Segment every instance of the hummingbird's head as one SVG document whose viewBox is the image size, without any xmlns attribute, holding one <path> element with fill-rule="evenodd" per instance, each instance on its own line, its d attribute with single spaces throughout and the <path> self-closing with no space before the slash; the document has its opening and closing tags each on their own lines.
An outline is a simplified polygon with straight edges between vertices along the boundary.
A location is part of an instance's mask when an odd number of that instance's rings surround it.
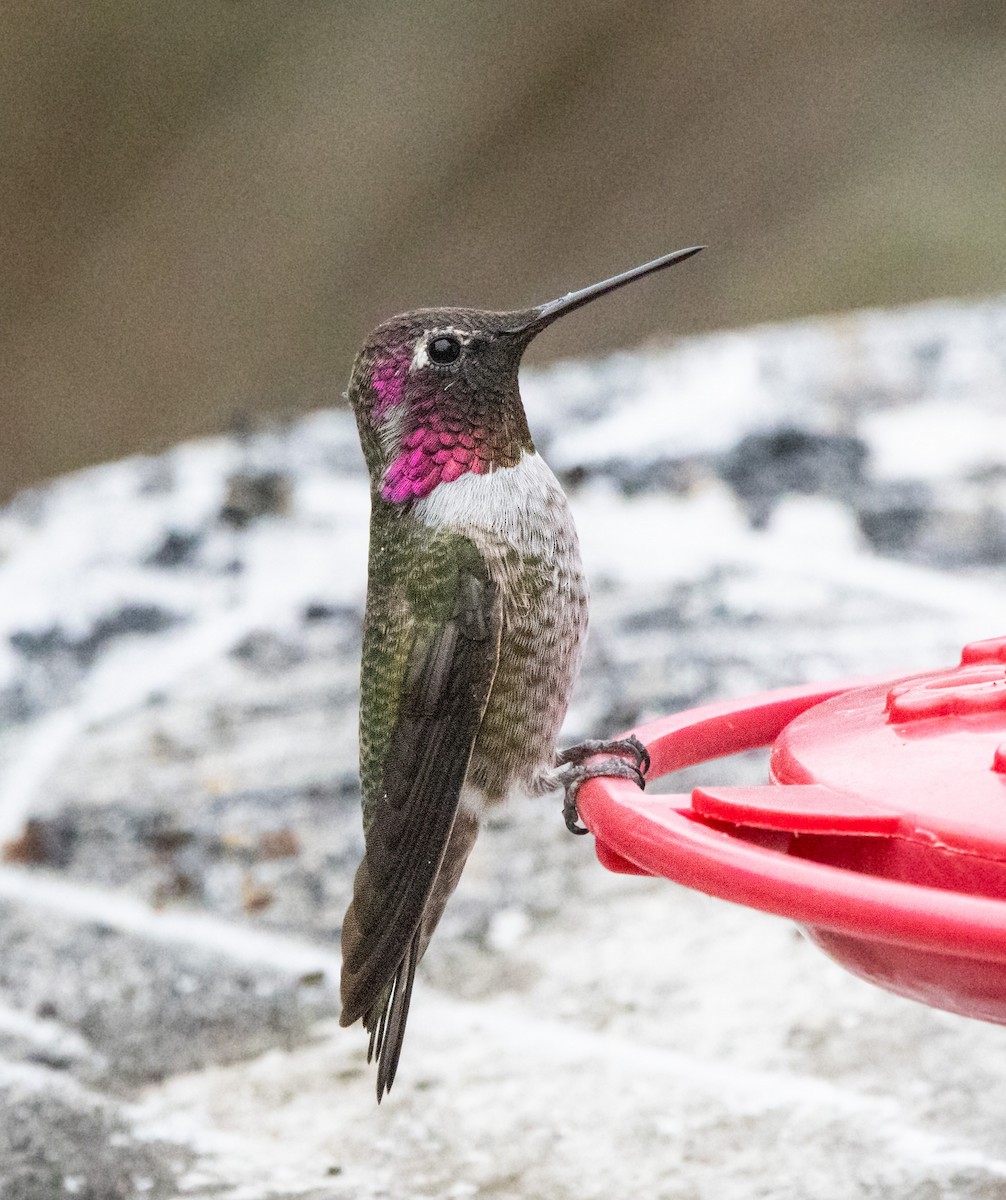
<svg viewBox="0 0 1006 1200">
<path fill-rule="evenodd" d="M 437 486 L 471 472 L 480 473 L 515 464 L 525 449 L 533 448 L 516 381 L 521 357 L 532 336 L 521 335 L 529 314 L 488 312 L 472 309 L 427 309 L 401 314 L 382 323 L 371 334 L 355 361 L 349 389 L 370 474 L 385 500 L 401 504 L 427 495 Z"/>
<path fill-rule="evenodd" d="M 535 336 L 559 317 L 624 284 L 698 253 L 693 246 L 535 308 L 506 313 L 463 308 L 418 310 L 390 318 L 372 332 L 354 362 L 349 391 L 375 493 L 388 503 L 402 505 L 427 496 L 437 487 L 471 473 L 482 474 L 516 465 L 523 453 L 534 449 L 518 389 L 518 371 L 525 348 Z"/>
</svg>

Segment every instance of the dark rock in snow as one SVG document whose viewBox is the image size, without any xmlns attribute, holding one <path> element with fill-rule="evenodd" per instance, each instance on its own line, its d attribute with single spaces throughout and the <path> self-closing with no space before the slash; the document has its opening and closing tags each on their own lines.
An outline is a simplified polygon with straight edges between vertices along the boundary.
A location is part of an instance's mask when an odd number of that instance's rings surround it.
<svg viewBox="0 0 1006 1200">
<path fill-rule="evenodd" d="M 767 524 L 776 501 L 784 494 L 823 495 L 852 502 L 863 483 L 863 469 L 869 451 L 861 439 L 846 435 L 825 434 L 789 427 L 765 433 L 749 434 L 720 462 L 720 473 L 742 501 L 753 525 L 760 529 Z"/>
</svg>

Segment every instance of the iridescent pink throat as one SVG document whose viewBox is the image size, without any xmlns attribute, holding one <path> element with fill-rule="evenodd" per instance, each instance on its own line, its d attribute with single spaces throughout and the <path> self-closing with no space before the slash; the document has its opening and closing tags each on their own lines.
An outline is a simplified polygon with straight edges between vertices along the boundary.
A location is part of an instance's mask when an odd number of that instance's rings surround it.
<svg viewBox="0 0 1006 1200">
<path fill-rule="evenodd" d="M 453 481 L 468 473 L 485 474 L 491 470 L 491 461 L 480 456 L 476 447 L 476 439 L 469 433 L 435 420 L 428 420 L 427 425 L 408 434 L 402 444 L 403 450 L 386 469 L 382 491 L 383 498 L 393 504 L 399 504 L 428 496 L 439 484 Z"/>
<path fill-rule="evenodd" d="M 404 437 L 400 454 L 392 461 L 386 471 L 382 488 L 382 497 L 392 504 L 401 504 L 428 496 L 440 483 L 451 482 L 468 473 L 487 474 L 492 468 L 485 441 L 466 429 L 466 425 L 451 414 L 439 412 L 432 399 L 416 415 L 421 424 Z M 402 402 L 405 378 L 408 370 L 408 360 L 385 360 L 375 368 L 370 381 L 378 398 L 371 418 L 376 422 L 383 420 L 389 410 Z"/>
</svg>

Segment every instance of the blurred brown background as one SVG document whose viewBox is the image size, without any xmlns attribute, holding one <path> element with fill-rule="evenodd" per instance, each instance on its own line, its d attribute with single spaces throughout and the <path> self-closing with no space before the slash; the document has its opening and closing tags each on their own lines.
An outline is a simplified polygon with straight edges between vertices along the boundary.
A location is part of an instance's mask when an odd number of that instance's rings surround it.
<svg viewBox="0 0 1006 1200">
<path fill-rule="evenodd" d="M 446 0 L 93 0 L 7 0 L 0 11 L 0 267 L 1 494 L 56 471 L 226 427 L 241 414 L 284 411 L 338 400 L 356 344 L 376 320 L 408 305 L 449 302 L 512 306 L 541 301 L 681 245 L 704 240 L 711 249 L 694 264 L 558 326 L 535 349 L 534 358 L 603 351 L 648 337 L 856 306 L 1001 290 L 1006 243 L 1006 6 L 998 0 L 925 3 L 908 0 L 719 0 L 451 3 Z"/>
</svg>

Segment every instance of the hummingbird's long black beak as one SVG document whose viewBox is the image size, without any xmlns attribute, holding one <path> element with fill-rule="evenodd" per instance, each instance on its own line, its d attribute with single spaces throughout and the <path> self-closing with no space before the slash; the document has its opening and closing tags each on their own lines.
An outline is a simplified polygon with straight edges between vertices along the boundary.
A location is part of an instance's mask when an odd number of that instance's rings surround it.
<svg viewBox="0 0 1006 1200">
<path fill-rule="evenodd" d="M 529 319 L 513 332 L 522 334 L 529 340 L 558 318 L 586 304 L 635 280 L 688 259 L 702 250 L 705 246 L 694 246 L 676 251 L 612 277 L 538 306 L 530 311 Z"/>
</svg>

